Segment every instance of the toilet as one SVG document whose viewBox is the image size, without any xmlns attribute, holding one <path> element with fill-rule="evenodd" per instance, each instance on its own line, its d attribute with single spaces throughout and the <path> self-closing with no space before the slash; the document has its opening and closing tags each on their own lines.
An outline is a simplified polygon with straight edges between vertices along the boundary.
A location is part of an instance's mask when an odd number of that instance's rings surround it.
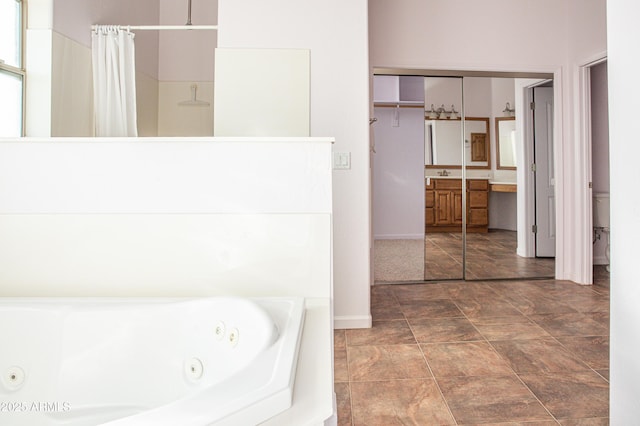
<svg viewBox="0 0 640 426">
<path fill-rule="evenodd" d="M 605 254 L 608 263 L 610 263 L 610 212 L 609 193 L 594 193 L 593 198 L 593 224 L 595 235 L 599 236 L 601 232 L 607 235 L 607 244 Z M 609 271 L 609 265 L 605 268 Z"/>
</svg>

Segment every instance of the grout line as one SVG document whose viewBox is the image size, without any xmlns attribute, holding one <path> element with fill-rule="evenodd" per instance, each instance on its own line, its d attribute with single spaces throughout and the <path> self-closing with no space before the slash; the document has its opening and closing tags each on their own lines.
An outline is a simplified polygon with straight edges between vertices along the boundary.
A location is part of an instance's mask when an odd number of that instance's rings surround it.
<svg viewBox="0 0 640 426">
<path fill-rule="evenodd" d="M 540 404 L 551 417 L 557 424 L 560 424 L 559 420 L 555 417 L 547 407 L 530 388 L 522 379 L 519 374 L 515 372 L 516 371 L 512 369 L 512 370 L 517 378 L 526 388 L 530 393 Z"/>
<path fill-rule="evenodd" d="M 454 422 L 454 426 L 459 424 L 453 413 L 445 396 L 437 380 L 422 348 L 420 345 L 412 327 L 411 328 L 411 324 L 407 321 L 409 328 L 417 343 L 418 348 L 429 371 L 431 375 L 431 378 L 436 386 L 441 397 L 445 405 L 447 410 Z"/>
<path fill-rule="evenodd" d="M 559 422 L 546 406 L 542 402 L 522 379 L 512 366 L 510 360 L 506 358 L 498 352 L 488 339 L 477 328 L 470 319 L 469 321 L 484 338 L 486 342 L 494 353 L 495 353 L 501 358 L 516 377 L 526 388 L 535 399 L 544 409 L 551 417 L 556 423 L 560 424 Z M 516 339 L 510 339 L 507 341 L 512 341 Z"/>
<path fill-rule="evenodd" d="M 355 424 L 354 419 L 354 408 L 353 404 L 352 385 L 350 370 L 349 355 L 349 347 L 346 330 L 345 331 L 345 347 L 347 375 L 347 380 L 349 396 L 350 416 L 350 424 L 353 425 Z"/>
<path fill-rule="evenodd" d="M 346 363 L 347 383 L 349 396 L 350 420 L 350 424 L 354 426 L 353 407 L 353 402 L 352 393 L 351 380 L 349 360 L 349 347 L 347 337 L 347 333 L 344 329 L 344 339 Z"/>
</svg>

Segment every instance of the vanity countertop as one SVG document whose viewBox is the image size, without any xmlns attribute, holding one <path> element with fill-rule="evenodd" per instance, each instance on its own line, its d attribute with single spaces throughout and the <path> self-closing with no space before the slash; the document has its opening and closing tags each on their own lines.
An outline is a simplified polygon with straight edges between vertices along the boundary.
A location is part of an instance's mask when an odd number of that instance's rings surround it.
<svg viewBox="0 0 640 426">
<path fill-rule="evenodd" d="M 517 184 L 513 182 L 497 181 L 489 181 L 490 187 L 491 192 L 510 193 L 517 193 Z"/>
<path fill-rule="evenodd" d="M 509 181 L 493 180 L 490 179 L 489 182 L 490 184 L 503 185 L 516 185 L 517 183 L 513 181 Z"/>
</svg>

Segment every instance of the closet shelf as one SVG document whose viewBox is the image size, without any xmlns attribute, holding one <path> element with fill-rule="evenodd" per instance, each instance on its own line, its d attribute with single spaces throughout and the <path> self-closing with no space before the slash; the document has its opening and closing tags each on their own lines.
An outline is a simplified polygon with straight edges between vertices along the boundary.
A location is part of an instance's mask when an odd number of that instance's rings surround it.
<svg viewBox="0 0 640 426">
<path fill-rule="evenodd" d="M 420 108 L 424 108 L 424 102 L 418 101 L 374 101 L 374 107 L 399 107 Z"/>
</svg>

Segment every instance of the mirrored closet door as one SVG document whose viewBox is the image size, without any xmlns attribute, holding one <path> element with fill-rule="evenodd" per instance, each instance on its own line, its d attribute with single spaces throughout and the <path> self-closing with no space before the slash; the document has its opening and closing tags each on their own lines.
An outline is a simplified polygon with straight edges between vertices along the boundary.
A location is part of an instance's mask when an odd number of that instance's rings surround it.
<svg viewBox="0 0 640 426">
<path fill-rule="evenodd" d="M 424 280 L 464 279 L 464 246 L 463 242 L 464 202 L 464 192 L 462 174 L 463 156 L 464 148 L 462 142 L 466 120 L 463 120 L 463 80 L 458 77 L 424 77 L 425 104 L 424 117 L 424 193 L 425 207 L 424 211 L 425 225 L 424 229 L 425 235 Z"/>
<path fill-rule="evenodd" d="M 552 201 L 545 206 L 536 205 L 536 194 L 553 194 L 553 140 L 545 140 L 543 146 L 537 146 L 545 137 L 535 137 L 536 131 L 552 137 L 552 90 L 542 90 L 553 83 L 541 78 L 524 80 L 502 76 L 430 75 L 426 72 L 422 75 L 378 75 L 374 80 L 374 147 L 373 162 L 374 278 L 377 283 L 455 280 L 475 280 L 553 277 L 555 266 L 553 253 L 537 251 L 536 222 L 545 218 L 552 228 L 554 211 Z M 517 90 L 520 104 L 532 102 L 537 94 L 541 110 L 515 111 Z M 549 227 L 544 233 L 551 235 L 555 231 Z M 534 170 L 546 170 L 543 177 Z M 530 166 L 538 161 L 536 169 Z"/>
<path fill-rule="evenodd" d="M 372 156 L 373 220 L 373 234 L 374 280 L 380 283 L 414 282 L 424 280 L 425 255 L 424 245 L 424 92 L 422 76 L 385 75 L 374 78 L 374 116 L 376 120 L 372 125 L 372 135 L 375 152 Z"/>
<path fill-rule="evenodd" d="M 532 158 L 536 150 L 535 141 L 541 142 L 542 136 L 536 136 L 535 122 L 541 124 L 545 130 L 545 135 L 552 135 L 552 123 L 542 124 L 542 116 L 534 110 L 516 111 L 516 86 L 525 94 L 531 92 L 514 78 L 502 77 L 464 77 L 465 115 L 480 117 L 487 123 L 486 130 L 465 130 L 465 172 L 467 187 L 467 223 L 465 239 L 465 280 L 538 278 L 554 276 L 555 264 L 553 253 L 544 255 L 538 251 L 525 251 L 529 241 L 535 243 L 536 215 L 529 215 L 530 224 L 526 224 L 526 210 L 543 212 L 548 218 L 556 213 L 552 205 L 542 206 L 535 194 L 537 186 L 535 177 L 552 168 L 552 156 L 546 156 L 544 160 Z M 486 152 L 487 164 L 476 162 L 478 152 Z M 550 175 L 541 181 L 554 181 Z M 545 107 L 544 120 L 549 115 Z M 547 141 L 547 149 L 553 141 Z M 536 168 L 530 165 L 537 162 Z M 518 171 L 523 172 L 519 178 Z M 515 131 L 518 125 L 520 132 Z M 552 154 L 552 148 L 547 151 Z"/>
</svg>

